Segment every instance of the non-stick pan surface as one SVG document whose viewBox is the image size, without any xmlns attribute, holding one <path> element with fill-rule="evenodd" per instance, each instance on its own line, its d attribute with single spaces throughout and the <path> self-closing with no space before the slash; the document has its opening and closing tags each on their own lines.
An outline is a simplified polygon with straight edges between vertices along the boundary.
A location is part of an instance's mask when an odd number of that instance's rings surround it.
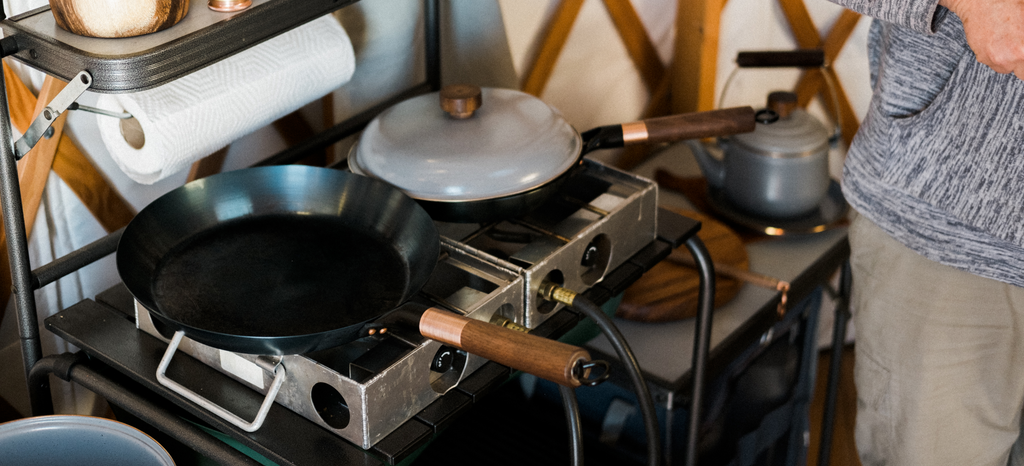
<svg viewBox="0 0 1024 466">
<path fill-rule="evenodd" d="M 439 234 L 426 212 L 414 201 L 388 184 L 358 175 L 330 169 L 298 166 L 252 168 L 221 174 L 193 182 L 164 195 L 142 210 L 124 231 L 117 251 L 117 266 L 122 279 L 135 298 L 161 322 L 199 342 L 224 350 L 255 354 L 299 354 L 339 345 L 360 337 L 365 323 L 396 307 L 420 289 L 429 276 L 439 255 Z"/>
</svg>

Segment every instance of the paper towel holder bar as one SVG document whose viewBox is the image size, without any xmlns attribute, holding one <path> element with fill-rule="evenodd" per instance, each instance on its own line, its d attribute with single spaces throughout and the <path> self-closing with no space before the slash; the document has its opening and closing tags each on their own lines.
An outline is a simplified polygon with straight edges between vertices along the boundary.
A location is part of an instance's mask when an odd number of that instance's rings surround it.
<svg viewBox="0 0 1024 466">
<path fill-rule="evenodd" d="M 68 110 L 78 110 L 105 116 L 121 119 L 129 119 L 134 117 L 131 113 L 124 111 L 118 112 L 90 106 L 82 105 L 74 101 L 68 108 Z"/>
<path fill-rule="evenodd" d="M 120 131 L 126 142 L 132 147 L 137 150 L 142 148 L 145 143 L 145 135 L 140 123 L 134 117 L 131 113 L 124 111 L 117 112 L 100 108 L 82 105 L 75 102 L 69 108 L 69 110 L 79 110 L 103 116 L 120 119 Z"/>
</svg>

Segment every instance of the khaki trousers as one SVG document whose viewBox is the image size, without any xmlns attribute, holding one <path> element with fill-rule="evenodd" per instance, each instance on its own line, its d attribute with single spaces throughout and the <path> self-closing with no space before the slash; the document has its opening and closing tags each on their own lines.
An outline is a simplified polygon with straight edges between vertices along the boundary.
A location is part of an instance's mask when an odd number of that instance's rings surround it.
<svg viewBox="0 0 1024 466">
<path fill-rule="evenodd" d="M 915 466 L 1024 465 L 1024 455 L 1014 446 L 1020 436 L 1022 404 L 1024 400 L 1024 289 L 967 273 L 927 259 L 900 244 L 863 216 L 857 216 L 850 228 L 853 320 L 856 331 L 855 381 L 858 393 L 856 443 L 864 466 L 883 465 Z"/>
</svg>

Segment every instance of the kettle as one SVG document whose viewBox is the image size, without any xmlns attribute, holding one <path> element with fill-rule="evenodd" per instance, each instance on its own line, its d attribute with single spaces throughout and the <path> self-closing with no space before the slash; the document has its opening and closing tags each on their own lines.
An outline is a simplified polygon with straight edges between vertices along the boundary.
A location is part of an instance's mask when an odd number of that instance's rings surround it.
<svg viewBox="0 0 1024 466">
<path fill-rule="evenodd" d="M 754 132 L 735 135 L 731 139 L 718 141 L 723 153 L 721 160 L 711 155 L 703 144 L 695 139 L 687 141 L 711 189 L 721 191 L 732 207 L 754 216 L 773 219 L 791 219 L 813 213 L 827 195 L 830 182 L 829 167 L 829 131 L 815 118 L 797 106 L 797 95 L 791 92 L 772 92 L 767 99 L 767 111 L 761 110 Z"/>
</svg>

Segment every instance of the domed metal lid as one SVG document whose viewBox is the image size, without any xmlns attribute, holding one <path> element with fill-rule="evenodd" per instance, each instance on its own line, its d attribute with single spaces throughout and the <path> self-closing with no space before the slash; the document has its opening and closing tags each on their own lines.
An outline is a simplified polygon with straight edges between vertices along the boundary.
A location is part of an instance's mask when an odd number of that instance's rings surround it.
<svg viewBox="0 0 1024 466">
<path fill-rule="evenodd" d="M 474 100 L 470 91 L 469 101 L 442 101 L 439 93 L 426 94 L 405 101 L 383 112 L 368 125 L 349 158 L 349 164 L 354 172 L 381 179 L 397 187 L 415 199 L 446 202 L 492 199 L 526 192 L 548 183 L 564 173 L 576 163 L 583 146 L 578 133 L 559 112 L 534 96 L 509 89 L 482 88 L 481 100 Z M 478 105 L 469 117 L 453 116 Z M 453 115 L 446 113 L 439 104 L 453 110 Z"/>
</svg>

